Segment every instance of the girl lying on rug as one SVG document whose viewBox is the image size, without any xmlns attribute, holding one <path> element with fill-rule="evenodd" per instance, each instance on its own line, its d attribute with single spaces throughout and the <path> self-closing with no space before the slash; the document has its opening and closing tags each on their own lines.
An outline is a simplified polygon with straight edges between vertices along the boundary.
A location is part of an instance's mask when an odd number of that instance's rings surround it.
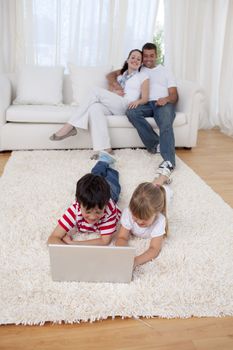
<svg viewBox="0 0 233 350">
<path fill-rule="evenodd" d="M 87 174 L 80 179 L 77 183 L 76 192 L 76 202 L 68 208 L 64 214 L 58 222 L 58 224 L 48 240 L 48 244 L 65 244 L 88 245 L 105 245 L 109 244 L 112 238 L 112 234 L 116 231 L 117 224 L 120 218 L 121 212 L 116 204 L 118 200 L 121 188 L 119 182 L 119 173 L 114 169 L 112 169 L 110 165 L 114 163 L 115 159 L 105 151 L 100 152 L 99 160 L 91 171 L 91 174 Z M 79 241 L 72 240 L 72 229 L 85 234 L 98 232 L 101 236 L 98 238 Z"/>
<path fill-rule="evenodd" d="M 171 199 L 172 192 L 169 186 L 163 185 L 169 181 L 166 176 L 161 175 L 152 182 L 141 183 L 135 190 L 130 201 L 129 208 L 127 208 L 123 211 L 121 219 L 121 224 L 115 245 L 120 246 L 127 246 L 130 237 L 130 233 L 141 238 L 151 238 L 150 245 L 146 251 L 140 255 L 135 257 L 134 263 L 134 267 L 145 263 L 157 257 L 162 247 L 163 239 L 167 234 L 168 230 L 168 225 L 166 213 L 166 203 Z"/>
</svg>

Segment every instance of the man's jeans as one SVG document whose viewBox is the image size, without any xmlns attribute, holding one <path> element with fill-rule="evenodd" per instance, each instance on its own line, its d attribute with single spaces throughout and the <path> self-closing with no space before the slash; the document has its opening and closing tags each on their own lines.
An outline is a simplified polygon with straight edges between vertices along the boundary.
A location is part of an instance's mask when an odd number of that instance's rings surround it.
<svg viewBox="0 0 233 350">
<path fill-rule="evenodd" d="M 127 109 L 126 114 L 129 120 L 137 130 L 138 133 L 143 143 L 146 147 L 149 152 L 156 153 L 157 145 L 160 144 L 160 152 L 163 159 L 171 162 L 175 168 L 175 142 L 173 128 L 173 124 L 175 117 L 175 110 L 173 104 L 169 103 L 163 106 L 157 106 L 155 101 L 151 101 L 146 104 L 140 106 L 134 109 Z M 146 119 L 149 117 L 153 117 L 159 129 L 159 135 L 156 133 Z"/>
<path fill-rule="evenodd" d="M 119 183 L 119 174 L 117 170 L 111 168 L 109 164 L 105 162 L 101 161 L 98 161 L 91 171 L 92 174 L 97 175 L 104 177 L 110 186 L 111 197 L 114 201 L 116 204 L 118 201 L 121 190 L 121 187 Z"/>
</svg>

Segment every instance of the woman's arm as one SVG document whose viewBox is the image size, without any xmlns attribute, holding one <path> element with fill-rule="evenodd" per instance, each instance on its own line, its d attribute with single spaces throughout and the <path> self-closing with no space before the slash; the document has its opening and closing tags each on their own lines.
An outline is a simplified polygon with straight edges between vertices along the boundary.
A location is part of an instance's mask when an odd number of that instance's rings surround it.
<svg viewBox="0 0 233 350">
<path fill-rule="evenodd" d="M 116 70 L 116 71 L 111 72 L 108 74 L 107 74 L 106 78 L 108 82 L 108 87 L 109 91 L 113 92 L 121 96 L 124 96 L 124 91 L 121 86 L 117 81 L 117 78 L 120 74 L 120 70 Z"/>
<path fill-rule="evenodd" d="M 141 86 L 141 92 L 140 99 L 137 100 L 130 103 L 129 102 L 128 108 L 131 109 L 138 107 L 140 105 L 146 104 L 148 102 L 149 98 L 149 79 L 145 79 L 147 80 L 144 80 Z"/>
<path fill-rule="evenodd" d="M 120 226 L 120 227 L 115 244 L 117 246 L 127 246 L 128 244 L 129 239 L 130 235 L 130 231 L 121 225 Z"/>
<path fill-rule="evenodd" d="M 163 239 L 163 235 L 161 236 L 152 238 L 150 244 L 149 248 L 145 252 L 140 255 L 135 257 L 134 263 L 134 267 L 141 265 L 153 259 L 159 255 L 162 245 Z"/>
</svg>

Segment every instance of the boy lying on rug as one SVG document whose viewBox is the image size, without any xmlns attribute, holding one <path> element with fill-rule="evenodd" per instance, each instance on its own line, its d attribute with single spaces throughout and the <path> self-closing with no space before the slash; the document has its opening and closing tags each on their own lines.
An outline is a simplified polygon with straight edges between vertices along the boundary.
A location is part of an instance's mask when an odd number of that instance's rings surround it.
<svg viewBox="0 0 233 350">
<path fill-rule="evenodd" d="M 172 193 L 171 189 L 163 184 L 170 183 L 170 179 L 163 175 L 157 175 L 160 176 L 152 182 L 141 183 L 135 190 L 131 198 L 129 207 L 124 210 L 121 217 L 121 224 L 115 245 L 120 246 L 127 246 L 130 237 L 130 233 L 141 238 L 149 238 L 151 239 L 149 248 L 140 255 L 135 257 L 134 263 L 134 267 L 145 263 L 157 257 L 160 252 L 162 247 L 163 239 L 167 234 L 168 230 L 168 225 L 166 211 L 166 203 L 170 200 Z"/>
<path fill-rule="evenodd" d="M 76 202 L 68 208 L 59 221 L 57 226 L 48 239 L 48 244 L 101 245 L 108 245 L 111 241 L 113 233 L 116 231 L 117 225 L 121 215 L 121 211 L 116 204 L 118 200 L 121 188 L 119 182 L 119 173 L 110 166 L 116 161 L 111 155 L 103 151 L 100 154 L 99 160 L 92 170 L 91 174 L 87 174 L 80 179 L 77 183 L 76 192 Z M 139 185 L 135 190 L 130 201 L 129 207 L 124 210 L 122 216 L 120 229 L 117 236 L 116 245 L 121 247 L 127 245 L 130 237 L 130 233 L 141 238 L 151 238 L 149 249 L 140 255 L 135 257 L 134 267 L 145 263 L 157 257 L 162 247 L 163 239 L 166 236 L 168 228 L 166 212 L 166 199 L 171 198 L 171 190 L 163 184 L 170 182 L 170 179 L 164 175 L 158 174 L 159 177 L 152 182 L 146 182 Z M 74 229 L 81 233 L 99 233 L 101 237 L 93 239 L 78 241 L 72 239 L 72 230 Z"/>
<path fill-rule="evenodd" d="M 116 230 L 117 224 L 120 218 L 121 212 L 116 204 L 118 200 L 121 188 L 119 182 L 119 172 L 111 168 L 111 164 L 115 163 L 115 159 L 105 151 L 100 152 L 99 160 L 89 174 L 84 175 L 77 183 L 76 192 L 76 202 L 68 208 L 64 214 L 58 222 L 58 224 L 48 239 L 48 244 L 64 244 L 87 245 L 107 245 L 110 243 L 113 234 Z M 72 229 L 76 229 L 76 231 L 87 234 L 98 232 L 101 236 L 98 238 L 79 241 L 72 240 Z"/>
</svg>

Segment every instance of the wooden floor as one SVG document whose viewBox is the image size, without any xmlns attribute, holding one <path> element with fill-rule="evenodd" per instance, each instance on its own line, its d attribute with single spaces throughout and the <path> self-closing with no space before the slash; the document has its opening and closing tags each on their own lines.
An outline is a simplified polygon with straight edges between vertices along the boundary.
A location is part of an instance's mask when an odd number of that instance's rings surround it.
<svg viewBox="0 0 233 350">
<path fill-rule="evenodd" d="M 157 318 L 151 319 L 108 319 L 100 322 L 69 325 L 57 325 L 47 324 L 43 326 L 21 326 L 9 325 L 0 327 L 0 349 L 54 349 L 58 350 L 63 349 L 109 349 L 113 350 L 117 349 L 126 350 L 132 349 L 181 350 L 233 350 L 233 317 L 219 318 L 161 319 Z M 183 160 L 233 208 L 233 139 L 221 134 L 217 129 L 208 131 L 199 131 L 198 146 L 190 151 L 181 149 L 177 151 L 177 155 Z M 10 155 L 10 152 L 0 154 L 0 175 Z"/>
</svg>

